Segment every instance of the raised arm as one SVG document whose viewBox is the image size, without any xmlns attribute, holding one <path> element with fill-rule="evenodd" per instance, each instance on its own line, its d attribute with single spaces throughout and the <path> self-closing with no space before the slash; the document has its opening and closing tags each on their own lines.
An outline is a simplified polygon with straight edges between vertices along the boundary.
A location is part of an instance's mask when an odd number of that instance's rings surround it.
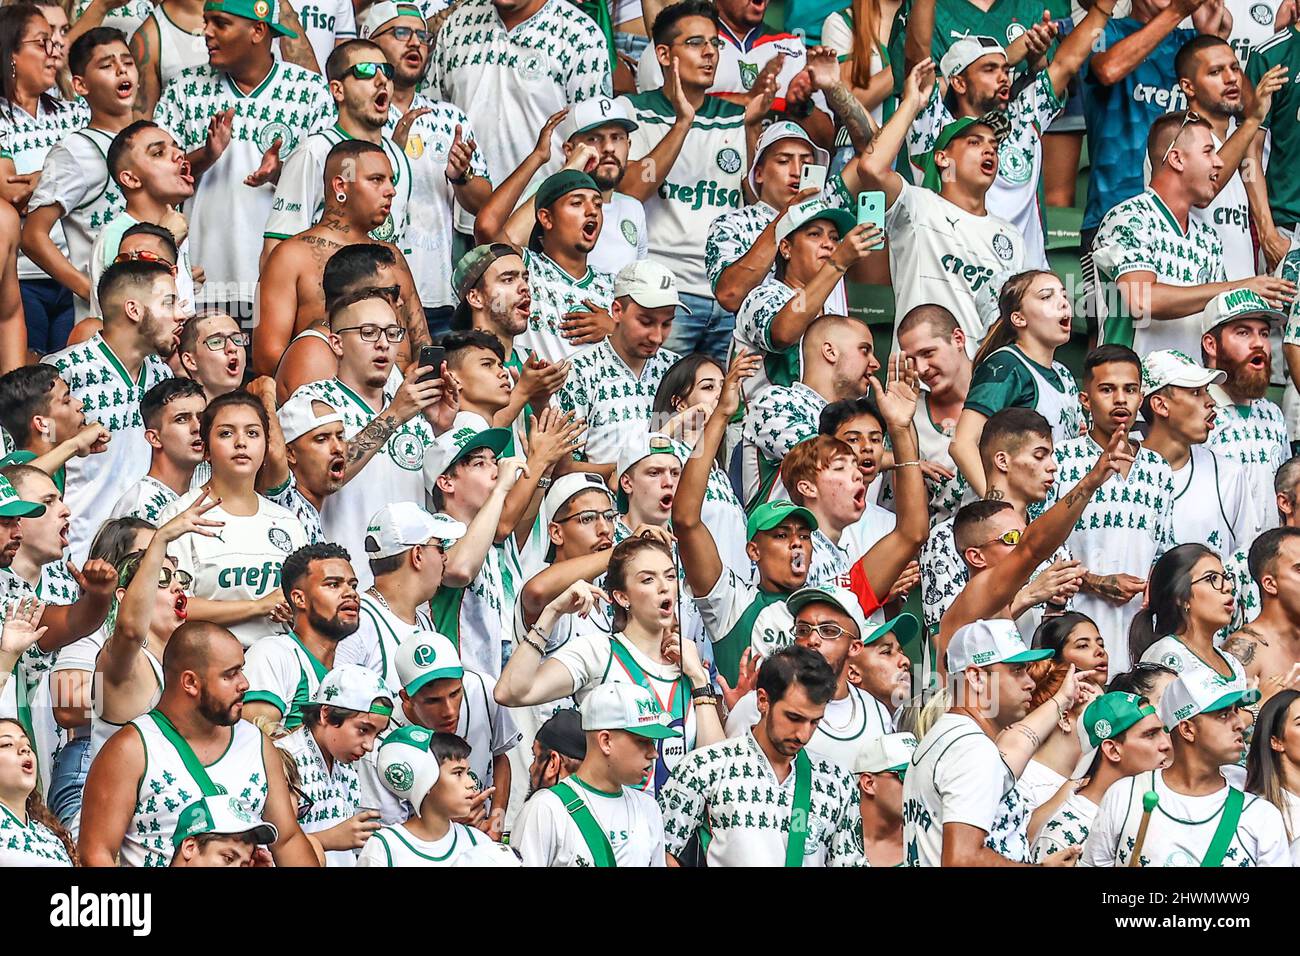
<svg viewBox="0 0 1300 956">
<path fill-rule="evenodd" d="M 474 228 L 476 242 L 483 243 L 502 241 L 522 245 L 527 243 L 533 222 L 527 222 L 527 229 L 513 235 L 511 231 L 511 218 L 526 188 L 533 178 L 550 160 L 552 153 L 552 137 L 556 127 L 569 112 L 566 108 L 551 115 L 539 134 L 535 147 L 517 168 L 498 186 L 491 193 L 478 211 Z"/>
<path fill-rule="evenodd" d="M 1218 152 L 1224 165 L 1217 180 L 1216 193 L 1222 191 L 1231 180 L 1233 172 L 1240 167 L 1247 156 L 1261 126 L 1271 108 L 1273 95 L 1287 83 L 1288 67 L 1279 64 L 1272 67 L 1262 76 L 1254 91 L 1250 110 Z"/>
<path fill-rule="evenodd" d="M 682 91 L 678 77 L 676 57 L 665 73 L 663 92 L 675 111 L 674 123 L 655 147 L 645 156 L 637 160 L 630 159 L 618 189 L 622 192 L 640 201 L 644 201 L 654 194 L 666 179 L 678 157 L 695 117 L 696 111 Z"/>
<path fill-rule="evenodd" d="M 978 496 L 983 497 L 986 491 L 987 483 L 978 448 L 983 429 L 988 419 L 984 414 L 969 408 L 962 408 L 949 449 L 952 458 L 962 476 Z"/>
<path fill-rule="evenodd" d="M 796 346 L 813 321 L 821 314 L 826 300 L 852 267 L 883 245 L 883 236 L 873 224 L 858 224 L 840 240 L 834 253 L 800 292 L 795 294 L 773 318 L 769 334 L 770 343 L 774 351 L 782 351 Z"/>
<path fill-rule="evenodd" d="M 929 98 L 935 82 L 935 63 L 928 57 L 921 61 L 908 73 L 899 105 L 894 114 L 881 130 L 875 141 L 856 161 L 856 168 L 864 188 L 884 190 L 887 207 L 892 206 L 902 191 L 904 183 L 902 178 L 894 169 L 894 165 L 916 118 Z"/>
<path fill-rule="evenodd" d="M 161 95 L 160 64 L 160 34 L 155 11 L 148 15 L 129 39 L 129 48 L 137 67 L 138 79 L 133 108 L 136 119 L 148 119 L 152 117 L 156 105 Z M 104 0 L 95 0 L 92 7 Z M 79 18 L 77 26 L 82 25 Z"/>
<path fill-rule="evenodd" d="M 1113 14 L 1115 0 L 1095 0 L 1082 22 L 1070 32 L 1058 47 L 1056 54 L 1047 68 L 1057 98 L 1063 97 L 1069 82 L 1076 75 L 1093 52 L 1094 44 L 1104 31 L 1105 25 Z"/>
<path fill-rule="evenodd" d="M 466 534 L 447 551 L 443 582 L 445 587 L 460 588 L 467 587 L 478 575 L 494 542 L 499 519 L 507 497 L 526 467 L 522 458 L 506 458 L 499 461 L 497 480 L 486 502 L 469 524 Z"/>
<path fill-rule="evenodd" d="M 1089 67 L 1089 73 L 1099 83 L 1109 86 L 1119 82 L 1144 61 L 1177 26 L 1199 6 L 1208 0 L 1175 0 L 1137 31 L 1121 39 L 1112 46 L 1093 54 Z"/>
<path fill-rule="evenodd" d="M 517 640 L 515 649 L 496 684 L 494 696 L 498 704 L 510 707 L 531 706 L 557 700 L 572 694 L 575 689 L 572 677 L 564 664 L 555 659 L 544 659 L 541 652 L 548 636 L 562 615 L 600 613 L 596 601 L 609 599 L 605 593 L 585 580 L 575 582 L 543 609 L 536 622 Z"/>
<path fill-rule="evenodd" d="M 914 0 L 907 15 L 904 45 L 904 69 L 906 74 L 911 74 L 917 65 L 932 57 L 932 48 L 936 0 Z"/>
</svg>

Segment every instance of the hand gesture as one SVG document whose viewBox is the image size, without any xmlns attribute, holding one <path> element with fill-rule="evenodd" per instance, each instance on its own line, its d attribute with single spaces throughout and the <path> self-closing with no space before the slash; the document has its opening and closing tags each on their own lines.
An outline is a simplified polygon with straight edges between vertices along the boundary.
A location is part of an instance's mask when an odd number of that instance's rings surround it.
<svg viewBox="0 0 1300 956">
<path fill-rule="evenodd" d="M 1111 603 L 1118 605 L 1125 605 L 1134 597 L 1144 592 L 1147 586 L 1147 580 L 1128 574 L 1112 574 L 1097 578 L 1091 587 L 1092 591 Z"/>
<path fill-rule="evenodd" d="M 216 162 L 227 148 L 231 140 L 234 115 L 234 109 L 230 108 L 216 113 L 209 122 L 205 148 L 210 165 Z"/>
<path fill-rule="evenodd" d="M 79 571 L 71 561 L 66 562 L 66 567 L 75 582 L 83 592 L 107 600 L 113 596 L 118 586 L 118 574 L 116 568 L 109 562 L 99 559 L 89 559 Z"/>
<path fill-rule="evenodd" d="M 950 480 L 955 476 L 953 470 L 937 462 L 922 460 L 920 466 L 923 476 L 929 481 L 937 485 Z"/>
<path fill-rule="evenodd" d="M 833 87 L 841 81 L 841 72 L 838 56 L 834 50 L 824 46 L 817 46 L 808 51 L 806 73 L 810 77 L 813 87 L 819 91 L 824 91 Z"/>
<path fill-rule="evenodd" d="M 542 163 L 548 162 L 552 155 L 552 137 L 557 126 L 567 115 L 569 111 L 567 107 L 551 115 L 540 131 L 533 152 L 534 159 Z"/>
<path fill-rule="evenodd" d="M 1081 855 L 1082 845 L 1066 847 L 1059 852 L 1045 856 L 1041 865 L 1044 867 L 1061 868 L 1075 867 Z"/>
<path fill-rule="evenodd" d="M 1094 491 L 1113 475 L 1120 474 L 1125 465 L 1130 465 L 1136 460 L 1125 429 L 1117 428 L 1112 435 L 1108 444 L 1087 476 Z"/>
<path fill-rule="evenodd" d="M 599 162 L 599 153 L 593 146 L 587 143 L 579 143 L 573 149 L 563 167 L 566 170 L 574 170 L 582 172 L 589 172 L 595 169 Z"/>
<path fill-rule="evenodd" d="M 455 128 L 453 140 L 450 150 L 445 175 L 450 180 L 459 180 L 469 173 L 471 161 L 477 149 L 474 139 L 465 140 L 461 139 L 462 129 L 458 123 Z"/>
<path fill-rule="evenodd" d="M 530 432 L 528 438 L 527 459 L 535 470 L 545 471 L 575 451 L 581 445 L 581 437 L 587 426 L 585 421 L 575 420 L 573 411 L 563 412 L 559 408 L 548 407 L 543 409 L 539 416 L 529 416 Z"/>
<path fill-rule="evenodd" d="M 1041 21 L 1034 24 L 1025 32 L 1024 37 L 1026 49 L 1026 60 L 1031 64 L 1045 54 L 1057 36 L 1058 30 L 1049 11 L 1044 10 Z"/>
<path fill-rule="evenodd" d="M 786 88 L 785 98 L 787 105 L 798 106 L 806 103 L 813 90 L 813 82 L 810 72 L 806 69 L 794 75 L 789 81 Z"/>
<path fill-rule="evenodd" d="M 668 68 L 664 73 L 663 94 L 668 100 L 673 109 L 677 122 L 689 124 L 694 120 L 696 113 L 695 107 L 691 104 L 682 88 L 679 73 L 679 61 L 678 57 L 673 57 Z"/>
<path fill-rule="evenodd" d="M 90 454 L 97 454 L 106 451 L 111 439 L 111 434 L 107 428 L 95 421 L 88 421 L 73 439 L 77 457 L 85 457 Z"/>
<path fill-rule="evenodd" d="M 548 609 L 556 615 L 575 614 L 585 619 L 598 606 L 598 602 L 602 601 L 608 604 L 610 600 L 606 592 L 585 580 L 578 580 L 550 602 Z"/>
<path fill-rule="evenodd" d="M 1264 73 L 1255 89 L 1255 100 L 1251 108 L 1250 118 L 1262 123 L 1270 111 L 1274 94 L 1288 83 L 1288 68 L 1280 64 L 1272 67 Z"/>
<path fill-rule="evenodd" d="M 698 649 L 693 641 L 683 640 L 679 625 L 675 620 L 673 625 L 665 629 L 661 639 L 660 654 L 667 662 L 678 665 L 681 672 L 692 684 L 706 683 L 708 679 L 708 672 L 700 657 Z"/>
<path fill-rule="evenodd" d="M 728 711 L 732 711 L 743 697 L 755 688 L 760 661 L 751 647 L 744 650 L 740 658 L 737 681 L 733 687 L 719 671 L 718 681 L 721 688 L 723 699 Z"/>
<path fill-rule="evenodd" d="M 842 271 L 850 268 L 883 244 L 883 234 L 875 224 L 859 224 L 852 228 L 840 241 L 831 257 L 831 261 Z"/>
<path fill-rule="evenodd" d="M 733 356 L 729 367 L 723 381 L 719 398 L 714 413 L 724 415 L 728 420 L 738 411 L 741 400 L 743 383 L 757 373 L 763 364 L 763 357 L 760 353 L 739 349 Z"/>
<path fill-rule="evenodd" d="M 528 403 L 536 408 L 547 404 L 563 385 L 571 366 L 571 362 L 567 360 L 561 362 L 549 363 L 533 354 L 523 363 L 521 374 L 510 370 L 515 382 L 515 389 L 521 389 Z"/>
<path fill-rule="evenodd" d="M 207 537 L 217 537 L 216 533 L 213 529 L 224 527 L 225 522 L 204 518 L 207 512 L 220 505 L 222 499 L 212 498 L 206 487 L 197 498 L 185 509 L 172 518 L 160 528 L 158 533 L 168 544 L 187 534 L 192 533 Z"/>
<path fill-rule="evenodd" d="M 526 462 L 523 457 L 507 457 L 498 461 L 498 474 L 494 488 L 502 494 L 508 493 L 521 477 L 531 474 Z"/>
<path fill-rule="evenodd" d="M 792 207 L 800 203 L 813 198 L 821 194 L 822 190 L 813 187 L 799 191 L 783 204 L 778 212 L 782 214 Z M 779 214 L 773 221 L 773 228 L 780 217 Z"/>
<path fill-rule="evenodd" d="M 633 537 L 648 538 L 656 541 L 671 549 L 675 543 L 675 537 L 664 527 L 656 525 L 643 524 L 637 526 L 633 532 Z"/>
<path fill-rule="evenodd" d="M 1269 275 L 1255 275 L 1241 283 L 1243 287 L 1253 290 L 1263 298 L 1273 307 L 1284 311 L 1296 297 L 1296 285 L 1289 281 Z"/>
<path fill-rule="evenodd" d="M 1289 251 L 1291 242 L 1275 228 L 1270 231 L 1261 231 L 1260 240 L 1261 248 L 1265 256 L 1266 265 L 1270 271 L 1276 270 Z"/>
<path fill-rule="evenodd" d="M 422 414 L 433 426 L 436 434 L 442 434 L 450 429 L 460 409 L 459 385 L 455 378 L 448 371 L 444 361 L 440 371 L 440 377 L 436 380 L 439 390 L 433 402 L 422 410 Z"/>
<path fill-rule="evenodd" d="M 1097 673 L 1093 670 L 1077 671 L 1075 665 L 1070 664 L 1062 684 L 1053 698 L 1059 706 L 1062 713 L 1072 710 L 1083 691 L 1082 686 L 1090 681 Z"/>
<path fill-rule="evenodd" d="M 918 377 L 915 367 L 915 362 L 899 349 L 889 359 L 888 381 L 884 390 L 876 390 L 877 405 L 885 421 L 887 429 L 905 429 L 910 427 L 914 417 L 918 400 Z"/>
<path fill-rule="evenodd" d="M 416 361 L 407 368 L 402 383 L 389 406 L 389 410 L 400 423 L 405 423 L 439 401 L 443 394 L 446 379 L 445 362 L 440 369 L 435 369 L 430 366 L 422 366 Z M 421 382 L 419 377 L 436 372 L 443 377 L 437 377 Z"/>
<path fill-rule="evenodd" d="M 379 811 L 371 809 L 358 810 L 355 815 L 330 829 L 331 836 L 329 849 L 340 850 L 357 850 L 363 847 L 372 834 L 382 827 Z"/>
<path fill-rule="evenodd" d="M 3 629 L 0 633 L 0 652 L 15 659 L 19 657 L 42 638 L 48 628 L 39 624 L 45 605 L 38 598 L 26 597 L 11 605 L 5 614 Z"/>
<path fill-rule="evenodd" d="M 776 78 L 780 72 L 785 59 L 784 55 L 779 54 L 770 60 L 760 71 L 751 89 L 745 106 L 744 121 L 746 126 L 754 126 L 761 122 L 771 109 L 777 93 Z"/>
<path fill-rule="evenodd" d="M 907 595 L 920 580 L 920 570 L 918 561 L 914 560 L 906 565 L 890 589 L 884 602 L 887 604 L 897 600 L 906 600 Z"/>
<path fill-rule="evenodd" d="M 1049 566 L 1021 589 L 1021 596 L 1029 605 L 1035 606 L 1055 599 L 1073 584 L 1075 592 L 1086 571 L 1078 560 L 1060 560 Z"/>
<path fill-rule="evenodd" d="M 169 231 L 178 247 L 184 242 L 188 234 L 188 222 L 185 216 L 176 208 L 167 205 L 166 210 L 160 219 L 158 224 Z M 192 276 L 202 273 L 200 269 L 197 274 L 193 268 L 191 272 Z"/>
<path fill-rule="evenodd" d="M 907 77 L 904 84 L 902 100 L 914 110 L 918 110 L 929 101 L 936 79 L 936 66 L 932 58 L 928 58 L 917 63 Z"/>
<path fill-rule="evenodd" d="M 264 153 L 260 164 L 244 181 L 245 185 L 255 188 L 265 184 L 278 182 L 282 166 L 280 151 L 283 144 L 281 138 L 277 137 Z"/>
<path fill-rule="evenodd" d="M 405 150 L 409 135 L 416 120 L 432 112 L 431 108 L 424 107 L 411 109 L 404 112 L 395 125 L 391 137 L 393 141 L 400 149 Z M 457 133 L 461 127 L 457 125 Z"/>
<path fill-rule="evenodd" d="M 460 818 L 455 822 L 481 830 L 488 819 L 487 803 L 495 791 L 496 787 L 490 787 L 478 792 L 472 799 L 469 813 L 464 817 Z"/>
<path fill-rule="evenodd" d="M 608 310 L 599 307 L 590 300 L 582 300 L 582 304 L 587 307 L 587 311 L 574 311 L 567 313 L 560 319 L 560 332 L 570 344 L 577 345 L 591 344 L 602 341 L 614 329 L 614 322 Z"/>
<path fill-rule="evenodd" d="M 14 207 L 21 212 L 25 211 L 27 205 L 39 181 L 41 170 L 21 175 L 13 175 L 6 178 L 6 183 L 11 187 L 17 187 L 10 191 L 9 200 Z"/>
</svg>

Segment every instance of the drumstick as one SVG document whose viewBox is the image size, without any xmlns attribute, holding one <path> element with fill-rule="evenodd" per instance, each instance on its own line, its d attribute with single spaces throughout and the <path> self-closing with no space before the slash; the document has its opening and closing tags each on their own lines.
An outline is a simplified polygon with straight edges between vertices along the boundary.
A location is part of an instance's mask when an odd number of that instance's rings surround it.
<svg viewBox="0 0 1300 956">
<path fill-rule="evenodd" d="M 1159 800 L 1158 794 L 1154 790 L 1145 792 L 1143 799 L 1143 814 L 1137 834 L 1133 851 L 1128 866 L 1133 867 L 1139 866 L 1140 855 L 1144 844 L 1153 811 L 1158 804 Z"/>
</svg>

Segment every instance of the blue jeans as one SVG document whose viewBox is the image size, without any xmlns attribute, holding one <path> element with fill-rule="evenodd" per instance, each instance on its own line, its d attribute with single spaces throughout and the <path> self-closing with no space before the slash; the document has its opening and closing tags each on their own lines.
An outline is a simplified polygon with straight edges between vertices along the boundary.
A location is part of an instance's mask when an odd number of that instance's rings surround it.
<svg viewBox="0 0 1300 956">
<path fill-rule="evenodd" d="M 90 734 L 73 741 L 61 749 L 54 759 L 48 797 L 49 808 L 65 826 L 82 806 L 83 789 L 90 764 Z"/>
<path fill-rule="evenodd" d="M 41 355 L 61 350 L 65 347 L 74 324 L 74 306 L 72 293 L 53 279 L 20 279 L 20 294 L 24 310 L 29 349 Z"/>
<path fill-rule="evenodd" d="M 735 324 L 735 316 L 728 312 L 714 299 L 683 292 L 678 294 L 690 314 L 680 308 L 674 318 L 673 327 L 664 347 L 680 355 L 685 355 L 695 352 L 703 352 L 725 367 L 730 352 Z"/>
</svg>

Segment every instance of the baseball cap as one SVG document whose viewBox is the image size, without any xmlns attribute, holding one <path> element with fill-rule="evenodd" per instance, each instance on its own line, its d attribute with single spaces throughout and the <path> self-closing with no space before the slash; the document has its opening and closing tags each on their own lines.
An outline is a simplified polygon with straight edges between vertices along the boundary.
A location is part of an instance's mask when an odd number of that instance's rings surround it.
<svg viewBox="0 0 1300 956">
<path fill-rule="evenodd" d="M 383 716 L 391 716 L 393 712 L 392 699 L 393 695 L 380 676 L 370 669 L 356 664 L 343 664 L 335 667 L 322 679 L 311 699 L 312 703 Z M 382 698 L 390 703 L 377 703 Z"/>
<path fill-rule="evenodd" d="M 1211 384 L 1220 384 L 1227 378 L 1224 371 L 1204 368 L 1179 350 L 1165 349 L 1152 352 L 1142 360 L 1142 394 L 1144 398 L 1167 386 L 1196 388 Z"/>
<path fill-rule="evenodd" d="M 588 189 L 601 192 L 594 180 L 587 173 L 577 170 L 563 169 L 543 180 L 534 195 L 534 207 L 535 213 L 548 208 L 563 196 L 580 189 Z M 530 233 L 528 247 L 535 251 L 541 251 L 542 227 L 538 220 Z"/>
<path fill-rule="evenodd" d="M 504 428 L 481 428 L 483 421 L 480 417 L 466 412 L 459 412 L 448 431 L 438 436 L 427 452 L 424 466 L 426 479 L 435 479 L 472 452 L 484 448 L 491 449 L 498 458 L 512 442 L 511 430 Z"/>
<path fill-rule="evenodd" d="M 1258 689 L 1249 689 L 1241 677 L 1226 679 L 1216 673 L 1212 678 L 1204 673 L 1183 672 L 1167 686 L 1160 700 L 1157 712 L 1166 731 L 1172 731 L 1179 723 L 1204 713 L 1212 713 L 1238 705 L 1246 705 L 1257 701 L 1260 695 Z"/>
<path fill-rule="evenodd" d="M 271 0 L 208 0 L 203 7 L 204 12 L 223 12 L 235 16 L 268 24 L 273 34 L 295 39 L 299 35 L 278 23 L 277 4 Z"/>
<path fill-rule="evenodd" d="M 452 287 L 458 303 L 451 319 L 451 328 L 457 330 L 469 329 L 471 325 L 469 305 L 464 301 L 467 294 L 481 279 L 490 266 L 500 259 L 510 256 L 522 256 L 522 250 L 508 243 L 495 242 L 477 246 L 465 253 L 456 265 L 452 275 Z"/>
<path fill-rule="evenodd" d="M 904 612 L 878 626 L 861 640 L 864 645 L 869 645 L 890 633 L 894 634 L 900 647 L 906 645 L 915 639 L 921 632 L 921 625 L 916 616 L 909 612 Z"/>
<path fill-rule="evenodd" d="M 1101 695 L 1091 702 L 1084 711 L 1083 722 L 1091 747 L 1098 748 L 1102 741 L 1113 738 L 1127 730 L 1147 716 L 1156 714 L 1155 708 L 1142 697 L 1131 693 L 1112 692 Z"/>
<path fill-rule="evenodd" d="M 827 220 L 834 224 L 842 237 L 857 225 L 856 218 L 846 210 L 831 206 L 819 197 L 813 197 L 789 208 L 781 217 L 776 226 L 775 238 L 778 243 L 809 223 L 818 220 Z"/>
<path fill-rule="evenodd" d="M 179 846 L 186 838 L 205 834 L 236 835 L 251 834 L 257 845 L 273 845 L 278 839 L 278 829 L 237 797 L 232 795 L 222 794 L 203 798 L 190 804 L 180 811 L 172 841 L 173 846 Z"/>
<path fill-rule="evenodd" d="M 451 865 L 455 867 L 479 867 L 483 868 L 498 867 L 513 868 L 522 867 L 522 861 L 517 850 L 506 844 L 481 839 L 467 850 L 457 856 Z"/>
<path fill-rule="evenodd" d="M 630 115 L 621 101 L 607 97 L 600 96 L 578 102 L 569 106 L 567 116 L 558 124 L 557 131 L 561 142 L 567 142 L 575 136 L 609 125 L 616 125 L 629 132 L 638 128 L 638 124 Z"/>
<path fill-rule="evenodd" d="M 909 765 L 914 751 L 918 743 L 917 738 L 912 733 L 892 733 L 873 737 L 867 736 L 853 757 L 851 773 L 864 773 L 905 772 Z"/>
<path fill-rule="evenodd" d="M 678 293 L 676 278 L 672 272 L 663 266 L 649 259 L 634 261 L 624 266 L 615 277 L 612 298 L 617 299 L 626 295 L 643 308 L 653 309 L 671 305 L 686 309 Z"/>
<path fill-rule="evenodd" d="M 764 153 L 769 147 L 782 140 L 789 139 L 798 139 L 809 145 L 813 150 L 815 164 L 828 167 L 830 156 L 828 151 L 816 145 L 802 128 L 790 121 L 778 121 L 766 127 L 757 142 L 754 154 L 754 158 L 747 176 L 748 182 L 756 197 L 761 192 L 755 180 L 755 173 Z"/>
<path fill-rule="evenodd" d="M 1223 324 L 1240 319 L 1255 318 L 1271 322 L 1285 323 L 1286 317 L 1284 313 L 1272 307 L 1260 296 L 1249 288 L 1240 288 L 1216 295 L 1206 306 L 1201 315 L 1201 334 L 1206 334 Z"/>
<path fill-rule="evenodd" d="M 657 454 L 670 454 L 682 461 L 671 439 L 662 433 L 652 432 L 639 432 L 623 445 L 618 456 L 615 473 L 616 488 L 624 474 L 645 458 Z M 619 488 L 615 493 L 615 499 L 618 509 L 625 513 L 628 507 L 627 494 Z"/>
<path fill-rule="evenodd" d="M 1053 651 L 1049 649 L 1030 650 L 1025 644 L 1013 621 L 1003 619 L 977 620 L 958 629 L 952 639 L 947 650 L 948 671 L 954 674 L 969 667 L 986 667 L 1002 663 L 1024 663 L 1053 657 Z"/>
<path fill-rule="evenodd" d="M 21 499 L 10 481 L 0 474 L 0 517 L 10 518 L 37 517 L 44 514 L 46 507 L 42 504 Z"/>
<path fill-rule="evenodd" d="M 922 173 L 922 186 L 935 192 L 941 192 L 942 176 L 935 159 L 936 152 L 947 148 L 949 144 L 967 129 L 977 125 L 989 126 L 1000 144 L 1009 130 L 1008 121 L 1005 115 L 994 113 L 987 113 L 979 117 L 966 116 L 955 119 L 942 128 L 931 150 L 917 156 L 914 161 Z"/>
<path fill-rule="evenodd" d="M 413 502 L 400 501 L 386 505 L 369 520 L 364 543 L 367 556 L 373 559 L 381 559 L 400 554 L 410 548 L 427 544 L 433 540 L 454 541 L 464 537 L 467 529 L 464 524 L 443 513 L 430 513 Z"/>
<path fill-rule="evenodd" d="M 939 74 L 945 78 L 951 78 L 958 75 L 983 56 L 998 53 L 1006 59 L 1006 51 L 996 38 L 985 36 L 967 36 L 955 41 L 944 54 L 939 63 Z"/>
<path fill-rule="evenodd" d="M 574 760 L 586 759 L 586 740 L 582 725 L 581 715 L 577 709 L 567 708 L 554 713 L 540 728 L 535 738 L 543 747 Z"/>
<path fill-rule="evenodd" d="M 449 639 L 434 631 L 416 630 L 399 644 L 396 654 L 396 669 L 402 688 L 410 696 L 432 681 L 442 679 L 463 677 L 464 670 L 458 651 Z"/>
<path fill-rule="evenodd" d="M 384 0 L 373 4 L 357 19 L 358 37 L 367 40 L 393 20 L 406 16 L 418 18 L 423 21 L 424 17 L 419 7 L 414 4 L 392 2 L 392 0 Z"/>
<path fill-rule="evenodd" d="M 786 605 L 792 616 L 797 614 L 798 610 L 811 603 L 825 603 L 837 608 L 852 619 L 858 631 L 857 636 L 860 640 L 869 633 L 869 627 L 857 597 L 852 592 L 840 587 L 809 587 L 800 588 L 787 598 Z"/>
<path fill-rule="evenodd" d="M 276 412 L 285 443 L 290 443 L 321 426 L 344 421 L 343 416 L 336 410 L 321 414 L 312 407 L 317 404 L 332 408 L 329 403 L 300 389 L 293 394 Z"/>
<path fill-rule="evenodd" d="M 408 725 L 395 729 L 386 736 L 378 749 L 378 767 L 385 787 L 398 798 L 407 800 L 418 812 L 423 799 L 439 779 L 439 762 L 430 750 L 434 732 L 422 727 Z"/>
<path fill-rule="evenodd" d="M 818 524 L 817 519 L 810 511 L 787 500 L 776 500 L 763 503 L 754 509 L 747 522 L 746 533 L 747 540 L 752 540 L 756 533 L 773 529 L 789 517 L 802 518 L 809 526 L 810 530 L 817 530 Z"/>
<path fill-rule="evenodd" d="M 582 493 L 592 491 L 602 492 L 610 498 L 611 504 L 615 503 L 615 494 L 599 476 L 590 472 L 571 472 L 556 479 L 546 493 L 540 507 L 541 524 L 544 529 L 555 517 L 568 501 Z"/>
<path fill-rule="evenodd" d="M 605 729 L 620 730 L 653 739 L 668 739 L 682 736 L 681 732 L 668 726 L 667 719 L 659 702 L 651 692 L 638 685 L 626 682 L 610 682 L 597 687 L 588 694 L 580 706 L 583 731 L 593 731 Z"/>
</svg>

